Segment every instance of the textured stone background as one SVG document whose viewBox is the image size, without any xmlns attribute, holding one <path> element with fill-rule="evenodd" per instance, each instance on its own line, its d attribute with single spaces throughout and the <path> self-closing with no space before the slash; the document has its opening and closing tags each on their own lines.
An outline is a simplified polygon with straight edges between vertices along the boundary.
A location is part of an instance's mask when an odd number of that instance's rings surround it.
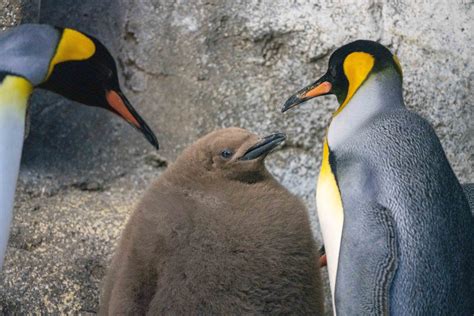
<svg viewBox="0 0 474 316">
<path fill-rule="evenodd" d="M 118 237 L 128 215 L 145 188 L 184 147 L 198 137 L 217 127 L 241 126 L 262 134 L 281 129 L 289 134 L 289 139 L 284 148 L 269 158 L 269 167 L 282 183 L 306 201 L 312 216 L 316 237 L 321 238 L 315 216 L 314 190 L 324 129 L 336 104 L 334 97 L 324 97 L 281 116 L 279 110 L 286 97 L 324 72 L 329 54 L 340 45 L 359 38 L 378 40 L 392 49 L 400 58 L 405 74 L 404 86 L 407 106 L 427 118 L 435 127 L 455 171 L 462 182 L 473 182 L 473 80 L 472 1 L 361 1 L 229 1 L 205 0 L 187 1 L 40 0 L 32 1 L 0 0 L 0 27 L 5 28 L 20 22 L 35 21 L 79 28 L 101 39 L 117 57 L 127 95 L 157 133 L 162 148 L 157 154 L 138 133 L 110 113 L 76 104 L 44 91 L 36 91 L 32 99 L 30 136 L 26 141 L 17 195 L 14 224 L 4 270 L 0 275 L 0 313 L 32 311 L 55 313 L 92 313 L 97 310 L 99 285 Z"/>
</svg>

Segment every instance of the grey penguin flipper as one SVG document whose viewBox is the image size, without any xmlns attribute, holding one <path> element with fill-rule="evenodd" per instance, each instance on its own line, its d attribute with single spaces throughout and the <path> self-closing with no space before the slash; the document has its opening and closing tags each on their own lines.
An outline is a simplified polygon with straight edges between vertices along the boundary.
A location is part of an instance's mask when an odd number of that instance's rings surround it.
<svg viewBox="0 0 474 316">
<path fill-rule="evenodd" d="M 466 184 L 462 184 L 462 186 L 464 193 L 465 196 L 468 201 L 471 211 L 474 217 L 474 183 L 464 183 Z"/>
<path fill-rule="evenodd" d="M 360 203 L 355 208 L 351 206 L 350 212 L 345 211 L 345 218 L 340 249 L 338 270 L 336 279 L 335 298 L 338 315 L 389 315 L 389 291 L 397 266 L 397 245 L 395 223 L 391 214 L 390 210 L 378 204 L 369 204 Z M 354 294 L 353 288 L 365 289 Z"/>
<path fill-rule="evenodd" d="M 463 191 L 465 196 L 468 201 L 471 212 L 474 218 L 474 183 L 465 183 L 467 184 L 462 184 Z M 474 273 L 472 273 L 471 278 L 471 290 L 474 291 Z M 472 313 L 474 316 L 474 303 L 472 303 Z M 473 229 L 474 231 L 474 226 Z"/>
<path fill-rule="evenodd" d="M 30 132 L 31 122 L 31 108 L 28 106 L 26 110 L 25 124 L 25 128 L 24 139 L 25 141 L 28 137 Z"/>
</svg>

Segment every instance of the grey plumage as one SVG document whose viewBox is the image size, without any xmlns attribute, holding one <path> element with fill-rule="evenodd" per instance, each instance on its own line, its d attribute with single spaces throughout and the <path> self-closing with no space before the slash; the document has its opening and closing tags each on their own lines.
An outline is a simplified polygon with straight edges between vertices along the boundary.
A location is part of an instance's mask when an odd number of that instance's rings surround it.
<svg viewBox="0 0 474 316">
<path fill-rule="evenodd" d="M 0 59 L 0 71 L 22 76 L 27 79 L 34 87 L 45 81 L 50 62 L 54 54 L 60 38 L 60 31 L 52 26 L 41 24 L 24 24 L 18 26 L 7 32 L 0 34 L 0 51 L 2 55 Z"/>
<path fill-rule="evenodd" d="M 468 201 L 471 211 L 473 214 L 474 217 L 474 183 L 467 183 L 462 185 L 464 193 Z"/>
<path fill-rule="evenodd" d="M 190 146 L 147 192 L 127 224 L 107 277 L 101 302 L 101 314 L 114 314 L 118 313 L 135 314 L 205 315 L 272 314 L 323 314 L 323 299 L 317 261 L 317 251 L 310 227 L 307 212 L 302 202 L 277 182 L 264 167 L 263 158 L 244 161 L 238 159 L 257 141 L 257 137 L 242 129 L 232 128 L 212 133 Z M 229 147 L 235 154 L 230 162 L 222 161 L 218 153 Z"/>
<path fill-rule="evenodd" d="M 474 238 L 473 221 L 463 191 L 446 158 L 443 150 L 431 126 L 419 116 L 404 109 L 394 111 L 381 113 L 344 144 L 333 150 L 336 174 L 344 205 L 345 222 L 341 245 L 341 254 L 336 285 L 336 303 L 339 299 L 338 311 L 342 313 L 365 310 L 370 311 L 377 294 L 373 291 L 366 291 L 374 296 L 360 299 L 360 293 L 349 293 L 343 290 L 349 286 L 342 281 L 348 279 L 375 289 L 374 284 L 383 283 L 391 289 L 390 312 L 395 315 L 438 314 L 469 315 L 472 310 L 473 293 L 467 281 L 472 278 L 472 270 Z M 375 275 L 373 270 L 347 278 L 351 271 L 363 271 L 362 266 L 375 257 L 373 252 L 380 253 L 378 264 L 389 263 L 384 275 Z M 356 235 L 363 239 L 368 235 L 373 235 L 374 230 L 389 237 L 373 240 L 381 244 L 381 248 L 370 246 L 370 251 L 355 249 Z M 368 221 L 360 220 L 362 213 L 369 213 L 370 218 L 385 217 L 372 224 Z M 372 196 L 366 196 L 367 190 L 353 190 L 368 186 L 373 188 Z M 393 153 L 397 153 L 397 159 L 392 158 Z M 357 235 L 349 232 L 358 231 Z"/>
</svg>

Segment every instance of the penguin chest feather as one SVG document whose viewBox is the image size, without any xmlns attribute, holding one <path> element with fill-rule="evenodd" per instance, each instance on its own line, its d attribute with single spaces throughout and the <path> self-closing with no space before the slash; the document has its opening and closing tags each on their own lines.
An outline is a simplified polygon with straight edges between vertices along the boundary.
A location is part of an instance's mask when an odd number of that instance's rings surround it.
<svg viewBox="0 0 474 316">
<path fill-rule="evenodd" d="M 329 147 L 326 139 L 323 146 L 323 157 L 317 187 L 317 210 L 325 246 L 331 290 L 334 298 L 334 293 L 339 254 L 340 244 L 342 233 L 344 215 L 341 197 L 334 173 L 331 169 L 329 161 Z"/>
</svg>

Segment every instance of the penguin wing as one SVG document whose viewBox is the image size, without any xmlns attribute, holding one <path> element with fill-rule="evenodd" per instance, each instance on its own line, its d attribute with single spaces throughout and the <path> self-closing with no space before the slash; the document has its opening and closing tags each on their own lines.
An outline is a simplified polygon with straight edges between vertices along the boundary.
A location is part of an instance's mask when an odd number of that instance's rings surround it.
<svg viewBox="0 0 474 316">
<path fill-rule="evenodd" d="M 464 193 L 468 201 L 471 211 L 473 214 L 474 217 L 474 183 L 466 183 L 462 185 Z"/>
<path fill-rule="evenodd" d="M 335 291 L 335 298 L 338 315 L 389 315 L 389 294 L 391 282 L 395 274 L 397 263 L 397 243 L 395 225 L 390 210 L 376 203 L 353 203 L 349 210 L 345 210 L 344 220 Z M 352 289 L 360 289 L 355 291 Z"/>
<path fill-rule="evenodd" d="M 375 119 L 355 139 L 347 152 L 340 153 L 337 163 L 337 172 L 344 208 L 344 224 L 341 244 L 340 263 L 359 265 L 357 269 L 365 272 L 356 279 L 370 290 L 381 290 L 390 293 L 390 313 L 417 314 L 421 311 L 435 311 L 437 307 L 449 314 L 467 314 L 469 302 L 473 298 L 470 282 L 472 278 L 473 242 L 473 218 L 463 190 L 450 166 L 435 132 L 428 122 L 417 115 L 406 111 L 393 111 Z M 395 246 L 385 239 L 379 246 L 377 236 L 382 237 L 386 229 L 395 229 Z M 397 256 L 393 266 L 382 268 L 384 253 L 390 257 Z M 341 271 L 341 278 L 354 282 L 354 276 L 344 276 Z M 359 251 L 355 253 L 349 248 L 358 246 Z M 375 282 L 388 282 L 373 288 Z M 382 272 L 391 273 L 392 277 L 378 274 Z M 377 228 L 377 220 L 386 223 Z M 392 280 L 395 268 L 397 277 Z M 418 296 L 421 288 L 424 295 Z M 443 271 L 443 273 L 431 273 L 434 271 Z"/>
</svg>

